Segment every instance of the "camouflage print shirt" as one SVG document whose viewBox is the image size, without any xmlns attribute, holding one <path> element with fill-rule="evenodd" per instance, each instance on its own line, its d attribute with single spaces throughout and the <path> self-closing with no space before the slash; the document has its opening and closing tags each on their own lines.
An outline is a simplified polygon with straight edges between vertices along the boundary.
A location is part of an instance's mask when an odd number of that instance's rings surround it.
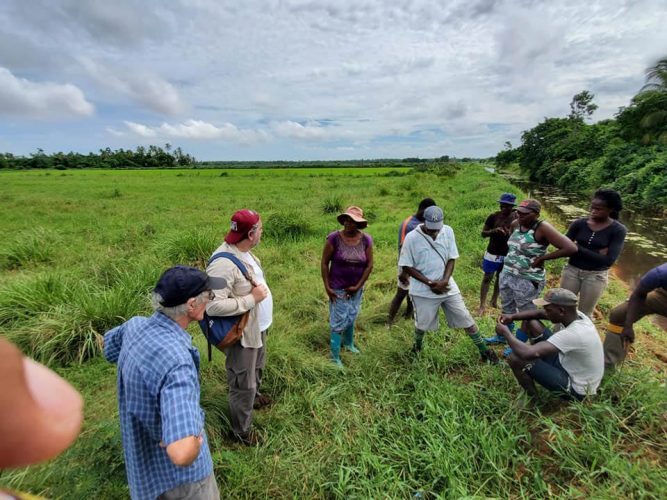
<svg viewBox="0 0 667 500">
<path fill-rule="evenodd" d="M 511 235 L 508 241 L 509 250 L 504 262 L 503 272 L 513 274 L 535 282 L 541 282 L 545 281 L 545 270 L 542 268 L 535 268 L 531 267 L 531 263 L 536 257 L 545 255 L 548 247 L 537 242 L 535 238 L 535 232 L 542 221 L 536 221 L 528 231 L 521 231 L 520 225 Z"/>
</svg>

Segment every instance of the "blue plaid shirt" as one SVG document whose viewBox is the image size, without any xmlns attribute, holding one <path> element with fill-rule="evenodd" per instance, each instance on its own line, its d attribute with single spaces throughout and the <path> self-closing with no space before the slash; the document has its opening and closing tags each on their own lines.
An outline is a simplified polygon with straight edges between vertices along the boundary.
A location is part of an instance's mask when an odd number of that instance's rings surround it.
<svg viewBox="0 0 667 500">
<path fill-rule="evenodd" d="M 202 480 L 212 474 L 212 461 L 204 428 L 204 413 L 200 406 L 199 363 L 199 352 L 193 347 L 190 335 L 175 322 L 161 313 L 155 313 L 149 318 L 135 317 L 106 333 L 104 337 L 104 355 L 107 360 L 118 365 L 117 385 L 121 428 L 126 468 L 131 497 L 135 499 L 154 499 L 164 492 L 177 486 Z M 160 441 L 167 445 L 185 437 L 203 435 L 203 443 L 198 457 L 190 466 L 184 467 L 173 465 Z"/>
</svg>

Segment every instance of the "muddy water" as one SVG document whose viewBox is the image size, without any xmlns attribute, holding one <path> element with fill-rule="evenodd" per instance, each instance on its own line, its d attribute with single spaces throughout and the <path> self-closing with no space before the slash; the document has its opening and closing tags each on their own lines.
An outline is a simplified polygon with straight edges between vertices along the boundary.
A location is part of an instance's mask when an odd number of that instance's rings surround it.
<svg viewBox="0 0 667 500">
<path fill-rule="evenodd" d="M 626 283 L 631 289 L 635 287 L 640 277 L 649 270 L 667 261 L 667 225 L 663 217 L 647 215 L 627 210 L 622 210 L 620 220 L 627 228 L 628 232 L 623 250 L 618 260 L 612 268 L 612 272 Z M 541 186 L 514 177 L 509 179 L 514 184 L 521 188 L 530 197 L 539 200 L 543 205 L 557 221 L 566 226 L 575 219 L 588 215 L 588 210 L 590 199 L 575 193 L 567 193 L 557 188 Z M 667 319 L 660 317 L 656 317 L 654 321 L 667 331 Z"/>
</svg>

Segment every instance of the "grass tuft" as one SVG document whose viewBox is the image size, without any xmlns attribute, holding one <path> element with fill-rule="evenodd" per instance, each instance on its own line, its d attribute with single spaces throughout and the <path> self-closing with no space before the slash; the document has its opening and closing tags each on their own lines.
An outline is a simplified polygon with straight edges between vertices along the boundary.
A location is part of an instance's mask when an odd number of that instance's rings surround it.
<svg viewBox="0 0 667 500">
<path fill-rule="evenodd" d="M 322 206 L 322 214 L 340 214 L 343 210 L 343 202 L 342 197 L 336 194 L 333 194 L 324 199 Z"/>
<path fill-rule="evenodd" d="M 293 241 L 297 241 L 311 234 L 312 230 L 308 221 L 302 212 L 291 211 L 280 213 L 272 213 L 267 216 L 264 225 L 265 229 L 264 231 L 267 238 L 278 242 Z"/>
<path fill-rule="evenodd" d="M 5 244 L 0 250 L 0 269 L 17 269 L 29 267 L 35 264 L 43 264 L 53 262 L 57 253 L 57 247 L 61 241 L 59 236 L 55 231 L 40 227 L 22 232 Z"/>
</svg>

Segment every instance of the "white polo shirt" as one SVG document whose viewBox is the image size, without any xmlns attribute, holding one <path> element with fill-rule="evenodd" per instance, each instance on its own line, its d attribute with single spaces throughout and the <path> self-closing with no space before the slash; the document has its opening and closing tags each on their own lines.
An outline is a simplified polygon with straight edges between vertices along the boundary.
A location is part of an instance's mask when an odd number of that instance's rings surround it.
<svg viewBox="0 0 667 500">
<path fill-rule="evenodd" d="M 450 226 L 444 225 L 434 240 L 422 230 L 422 224 L 406 235 L 399 258 L 398 266 L 413 267 L 431 281 L 439 280 L 443 278 L 446 262 L 459 257 L 453 230 Z M 458 286 L 452 277 L 449 281 L 449 290 L 444 294 L 439 295 L 432 292 L 429 286 L 410 276 L 410 294 L 421 297 L 430 298 L 441 298 L 460 293 Z"/>
</svg>

